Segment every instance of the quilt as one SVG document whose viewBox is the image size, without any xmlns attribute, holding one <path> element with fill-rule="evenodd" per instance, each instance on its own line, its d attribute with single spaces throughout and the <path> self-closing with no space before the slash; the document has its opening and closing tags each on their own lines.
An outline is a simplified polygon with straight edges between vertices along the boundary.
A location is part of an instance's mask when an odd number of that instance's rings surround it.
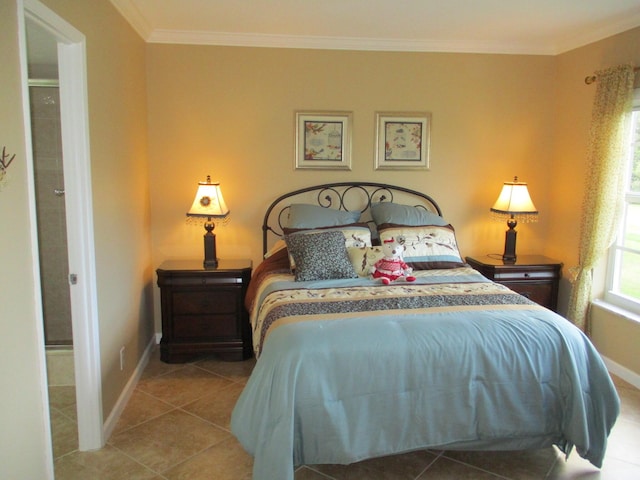
<svg viewBox="0 0 640 480">
<path fill-rule="evenodd" d="M 231 429 L 246 450 L 254 456 L 254 480 L 292 480 L 296 464 L 346 463 L 419 449 L 516 450 L 556 445 L 568 455 L 573 449 L 596 466 L 602 466 L 608 435 L 619 412 L 619 399 L 600 356 L 586 336 L 565 319 L 501 285 L 489 281 L 469 267 L 414 272 L 418 280 L 411 284 L 399 282 L 386 286 L 366 278 L 296 282 L 284 271 L 262 276 L 260 285 L 253 289 L 249 303 L 257 364 L 233 411 Z"/>
</svg>

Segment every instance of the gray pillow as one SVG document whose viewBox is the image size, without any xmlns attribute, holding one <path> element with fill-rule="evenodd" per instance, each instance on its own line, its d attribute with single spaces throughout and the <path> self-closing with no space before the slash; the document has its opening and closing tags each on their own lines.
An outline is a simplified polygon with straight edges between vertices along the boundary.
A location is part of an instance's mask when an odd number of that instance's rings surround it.
<svg viewBox="0 0 640 480">
<path fill-rule="evenodd" d="M 345 243 L 345 235 L 339 231 L 321 231 L 317 233 L 296 233 L 284 236 L 288 250 L 295 262 L 295 281 L 304 281 L 349 278 L 357 278 L 356 274 L 349 258 Z"/>
<path fill-rule="evenodd" d="M 381 202 L 371 205 L 371 214 L 374 221 L 378 226 L 385 224 L 394 224 L 412 226 L 435 225 L 440 226 L 444 226 L 448 224 L 443 218 L 436 214 L 420 207 L 406 205 L 389 202 Z"/>
<path fill-rule="evenodd" d="M 339 210 L 308 204 L 292 204 L 289 209 L 288 228 L 313 228 L 333 226 L 338 226 L 355 223 L 359 221 L 361 213 L 360 211 L 349 211 Z"/>
</svg>

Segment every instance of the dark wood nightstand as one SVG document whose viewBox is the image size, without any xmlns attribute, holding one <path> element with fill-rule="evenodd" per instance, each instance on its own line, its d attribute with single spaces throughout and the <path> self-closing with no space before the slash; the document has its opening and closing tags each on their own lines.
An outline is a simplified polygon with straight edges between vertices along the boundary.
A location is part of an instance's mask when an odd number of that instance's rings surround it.
<svg viewBox="0 0 640 480">
<path fill-rule="evenodd" d="M 556 312 L 557 305 L 559 281 L 561 276 L 562 263 L 544 256 L 536 255 L 518 255 L 516 263 L 506 265 L 501 259 L 490 256 L 472 257 L 466 257 L 466 262 L 489 279 L 506 286 L 535 302 Z"/>
<path fill-rule="evenodd" d="M 157 269 L 158 285 L 161 290 L 162 330 L 162 339 L 160 343 L 161 360 L 170 363 L 185 362 L 206 354 L 214 353 L 226 360 L 244 360 L 252 355 L 251 331 L 247 312 L 244 306 L 244 300 L 252 269 L 251 260 L 220 260 L 217 269 L 204 269 L 201 260 L 195 261 L 166 261 Z"/>
</svg>

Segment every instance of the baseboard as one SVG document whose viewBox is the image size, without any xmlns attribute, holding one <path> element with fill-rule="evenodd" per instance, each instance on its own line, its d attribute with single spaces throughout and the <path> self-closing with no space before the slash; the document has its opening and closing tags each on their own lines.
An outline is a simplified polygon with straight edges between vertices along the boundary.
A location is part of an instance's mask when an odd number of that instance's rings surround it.
<svg viewBox="0 0 640 480">
<path fill-rule="evenodd" d="M 631 384 L 636 388 L 640 389 L 640 375 L 637 373 L 625 367 L 610 359 L 603 355 L 603 359 L 606 366 L 610 373 L 612 373 L 616 375 L 625 381 Z"/>
<path fill-rule="evenodd" d="M 109 416 L 104 423 L 103 427 L 104 437 L 106 439 L 111 438 L 110 437 L 136 386 L 149 361 L 151 354 L 155 347 L 156 343 L 156 337 L 154 334 L 151 338 L 139 362 L 117 401 Z"/>
</svg>

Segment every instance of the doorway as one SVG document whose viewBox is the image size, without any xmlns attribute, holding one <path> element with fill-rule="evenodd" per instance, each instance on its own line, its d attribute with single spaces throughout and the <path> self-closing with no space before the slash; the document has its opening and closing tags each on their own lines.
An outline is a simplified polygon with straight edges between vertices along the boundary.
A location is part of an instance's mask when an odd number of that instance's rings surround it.
<svg viewBox="0 0 640 480">
<path fill-rule="evenodd" d="M 75 384 L 73 345 L 66 224 L 65 195 L 57 56 L 52 54 L 45 64 L 35 62 L 46 59 L 47 55 L 37 55 L 28 47 L 29 97 L 37 224 L 41 298 L 52 443 L 54 459 L 78 449 L 78 427 L 75 419 L 77 410 Z M 51 49 L 55 52 L 55 39 L 32 22 L 27 21 L 27 45 L 39 45 L 43 50 Z M 45 47 L 45 43 L 51 43 L 51 48 Z"/>
<path fill-rule="evenodd" d="M 37 0 L 24 0 L 24 9 L 20 12 L 22 25 L 21 54 L 24 66 L 37 63 L 57 65 L 60 126 L 60 145 L 62 153 L 62 187 L 58 184 L 52 189 L 64 205 L 65 232 L 67 239 L 67 259 L 66 263 L 65 280 L 69 300 L 71 320 L 71 342 L 73 346 L 73 375 L 75 383 L 78 446 L 80 450 L 92 450 L 104 447 L 104 439 L 101 395 L 100 351 L 98 323 L 90 164 L 85 46 L 85 36 Z M 42 240 L 32 246 L 34 260 L 42 274 L 46 267 L 43 258 L 57 255 L 42 251 L 50 232 L 41 230 L 38 235 Z M 32 215 L 36 212 L 36 188 L 37 164 L 36 153 L 33 148 L 28 154 L 29 175 L 33 180 L 31 191 Z M 28 72 L 24 70 L 24 84 L 26 131 L 30 133 L 27 144 L 31 143 L 31 130 L 30 94 L 28 84 Z M 44 348 L 45 331 L 44 320 L 38 330 L 41 334 Z M 45 214 L 43 228 L 49 227 Z M 41 287 L 43 295 L 47 295 L 47 287 Z M 43 61 L 39 55 L 46 55 L 49 60 Z M 31 224 L 38 224 L 35 217 Z"/>
<path fill-rule="evenodd" d="M 66 213 L 64 199 L 65 192 L 62 148 L 59 89 L 57 75 L 57 64 L 55 78 L 42 78 L 46 76 L 38 72 L 38 65 L 29 64 L 29 90 L 35 183 L 38 243 L 45 342 L 46 350 L 72 350 L 72 323 L 69 286 L 68 255 L 66 228 Z M 31 33 L 36 26 L 27 26 L 27 40 L 30 44 Z"/>
</svg>

